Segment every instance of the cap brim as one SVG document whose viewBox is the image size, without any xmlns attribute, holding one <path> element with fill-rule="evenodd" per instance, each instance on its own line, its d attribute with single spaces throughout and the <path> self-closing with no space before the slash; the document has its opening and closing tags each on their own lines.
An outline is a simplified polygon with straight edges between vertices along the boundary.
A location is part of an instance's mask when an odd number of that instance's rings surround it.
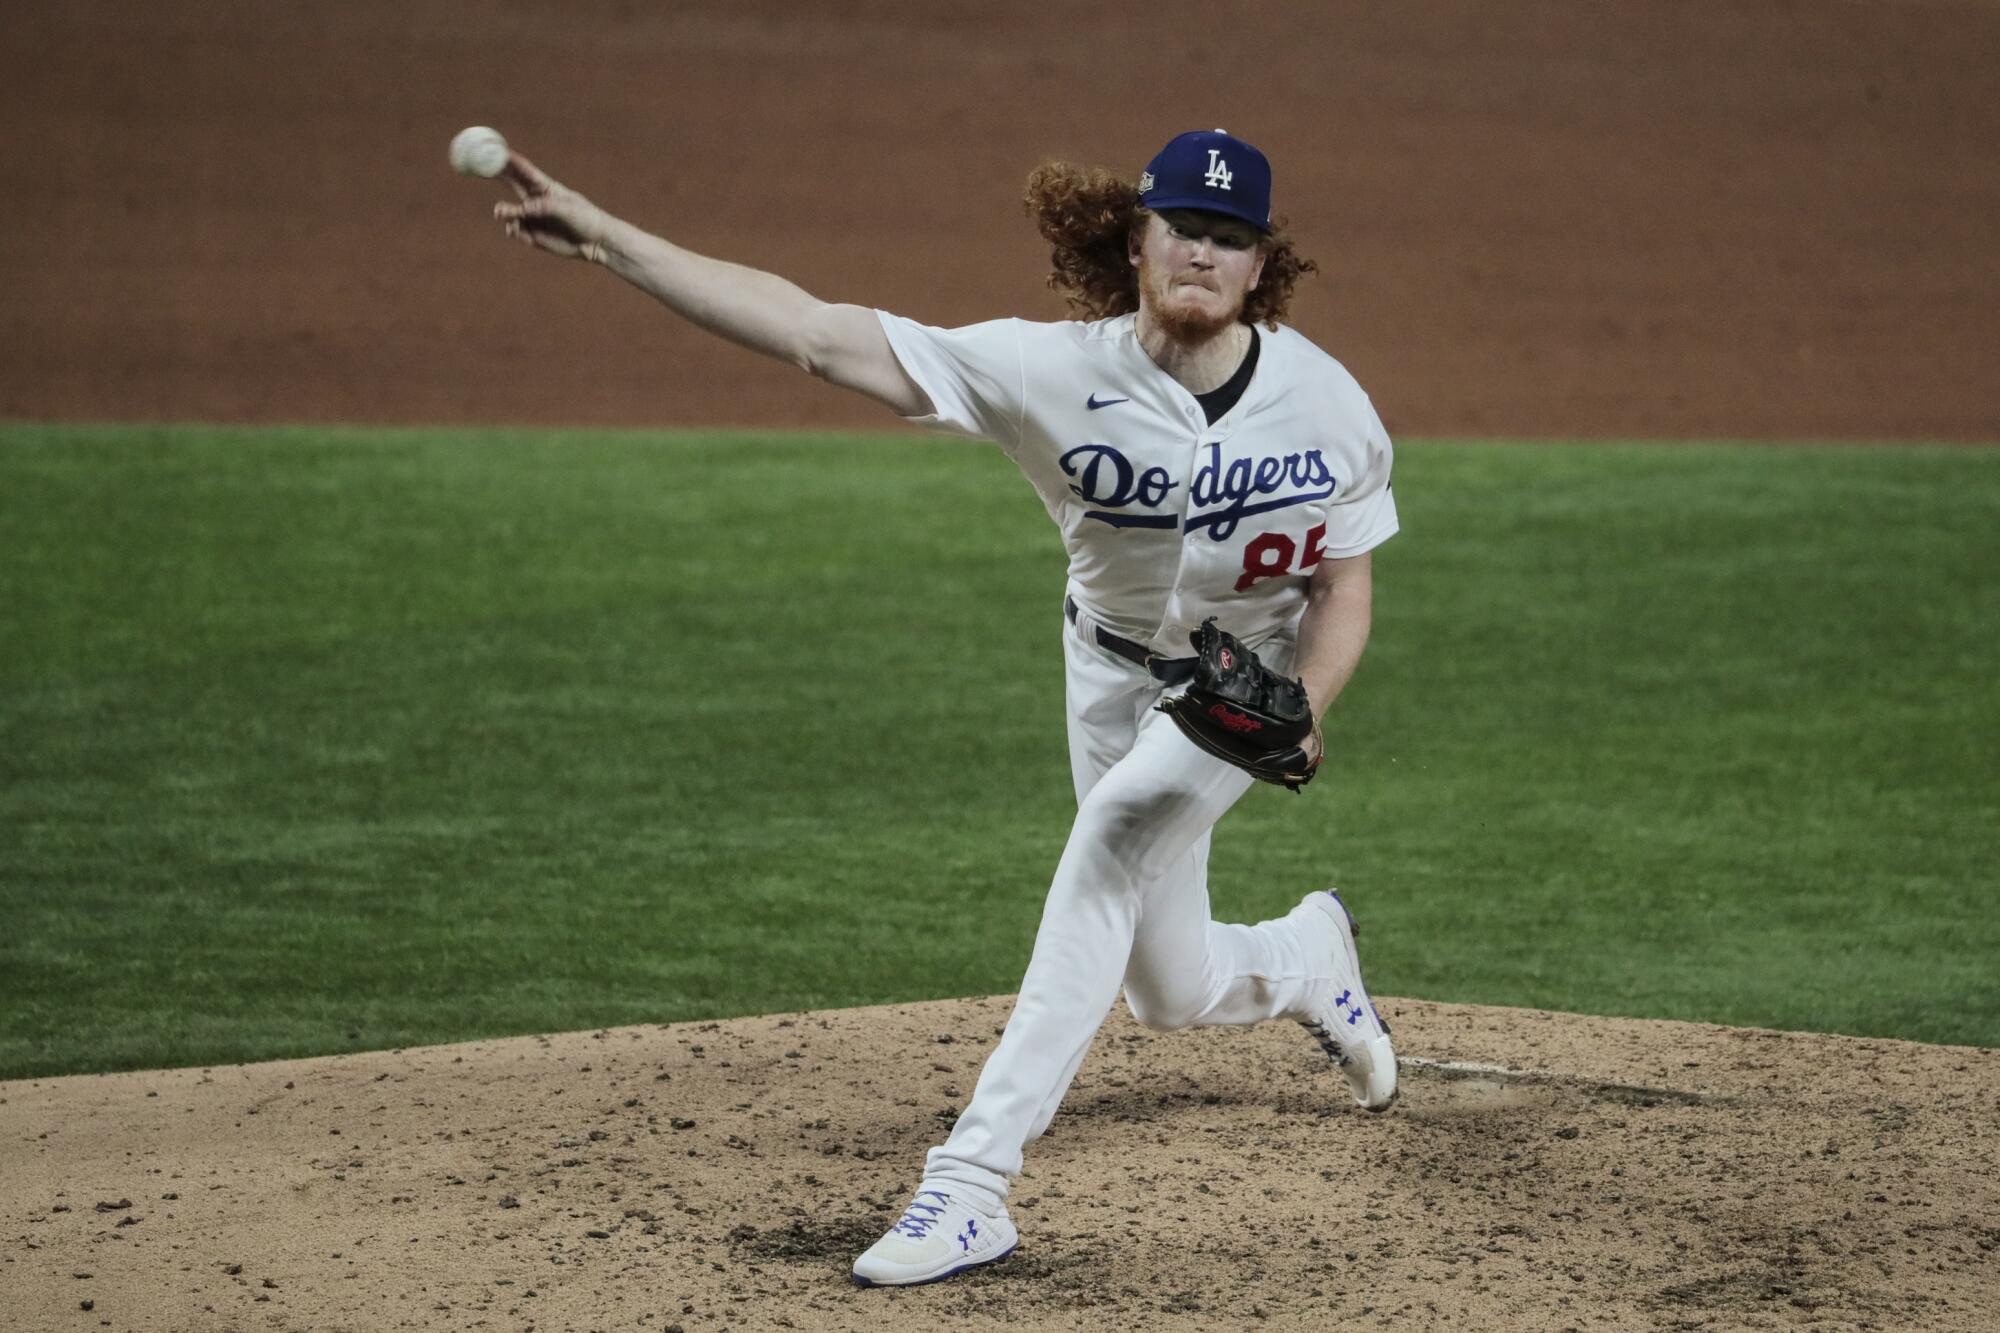
<svg viewBox="0 0 2000 1333">
<path fill-rule="evenodd" d="M 1255 217 L 1244 211 L 1219 205 L 1218 201 L 1206 196 L 1156 196 L 1149 198 L 1142 196 L 1140 201 L 1143 206 L 1155 213 L 1173 209 L 1180 209 L 1213 213 L 1242 221 L 1269 235 L 1272 229 L 1268 221 Z"/>
</svg>

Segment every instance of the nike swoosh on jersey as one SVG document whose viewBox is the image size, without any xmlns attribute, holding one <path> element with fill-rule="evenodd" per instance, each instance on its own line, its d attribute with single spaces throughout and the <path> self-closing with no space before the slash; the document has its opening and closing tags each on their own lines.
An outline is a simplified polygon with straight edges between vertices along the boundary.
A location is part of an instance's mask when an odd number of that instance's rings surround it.
<svg viewBox="0 0 2000 1333">
<path fill-rule="evenodd" d="M 1129 402 L 1129 398 L 1113 398 L 1098 400 L 1093 391 L 1087 399 L 1087 409 L 1093 411 L 1117 404 Z"/>
</svg>

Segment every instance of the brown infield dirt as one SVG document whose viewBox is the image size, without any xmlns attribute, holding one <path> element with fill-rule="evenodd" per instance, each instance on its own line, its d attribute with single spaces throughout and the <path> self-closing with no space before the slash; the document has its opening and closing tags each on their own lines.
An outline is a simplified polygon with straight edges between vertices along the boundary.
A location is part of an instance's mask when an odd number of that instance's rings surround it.
<svg viewBox="0 0 2000 1333">
<path fill-rule="evenodd" d="M 973 1083 L 1009 1009 L 1003 998 L 636 1028 L 267 1064 L 0 1083 L 0 1272 L 9 1329 L 891 1329 L 1748 1328 L 1992 1330 L 2000 1321 L 2000 1051 L 1388 1000 L 1405 1067 L 1402 1100 L 1381 1116 L 1360 1111 L 1307 1036 L 1289 1023 L 1157 1035 L 1116 1014 L 1012 1196 L 1021 1247 L 997 1267 L 900 1293 L 852 1287 L 847 1266 L 892 1220 Z"/>
<path fill-rule="evenodd" d="M 1134 170 L 1169 132 L 1218 123 L 1269 148 L 1302 245 L 1326 267 L 1301 296 L 1296 323 L 1355 369 L 1394 431 L 1413 434 L 2000 439 L 2000 6 L 1966 0 L 1329 5 L 1114 4 L 1069 10 L 878 3 L 168 5 L 30 0 L 0 8 L 0 158 L 10 166 L 9 242 L 0 249 L 0 418 L 884 427 L 871 407 L 677 326 L 603 276 L 505 247 L 483 215 L 493 189 L 446 173 L 443 145 L 464 123 L 495 123 L 561 178 L 697 249 L 772 267 L 827 298 L 875 303 L 937 323 L 1062 313 L 1016 199 L 1026 169 L 1048 154 Z M 1115 1015 L 1014 1197 L 1022 1248 L 1002 1266 L 915 1292 L 856 1291 L 846 1266 L 893 1218 L 976 1076 L 1007 1007 L 995 999 L 556 1036 L 275 1064 L 0 1084 L 0 1329 L 1667 1328 L 2000 1329 L 2000 1056 L 1991 1051 L 1395 1001 L 1406 1095 L 1388 1115 L 1356 1111 L 1303 1035 L 1288 1026 L 1155 1035 Z"/>
</svg>

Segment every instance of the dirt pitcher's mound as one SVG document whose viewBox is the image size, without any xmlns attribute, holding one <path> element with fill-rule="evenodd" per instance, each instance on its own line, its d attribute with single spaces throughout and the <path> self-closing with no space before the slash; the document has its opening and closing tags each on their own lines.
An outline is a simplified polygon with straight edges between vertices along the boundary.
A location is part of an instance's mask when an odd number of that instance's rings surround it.
<svg viewBox="0 0 2000 1333">
<path fill-rule="evenodd" d="M 262 1065 L 0 1084 L 0 1284 L 8 1328 L 282 1329 L 1145 1328 L 1995 1328 L 2000 1322 L 2000 1052 L 1402 1001 L 1387 1004 L 1406 1059 L 1403 1101 L 1381 1117 L 1357 1111 L 1310 1041 L 1287 1024 L 1157 1035 L 1115 1016 L 1012 1199 L 1023 1242 L 1004 1265 L 925 1289 L 865 1292 L 849 1285 L 847 1267 L 900 1210 L 931 1145 L 963 1104 L 1009 1005 L 995 999 L 622 1030 Z"/>
</svg>

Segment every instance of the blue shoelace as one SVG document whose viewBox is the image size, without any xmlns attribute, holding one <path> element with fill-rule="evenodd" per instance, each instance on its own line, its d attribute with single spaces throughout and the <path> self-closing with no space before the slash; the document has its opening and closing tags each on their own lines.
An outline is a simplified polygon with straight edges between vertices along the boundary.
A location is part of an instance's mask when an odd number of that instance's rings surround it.
<svg viewBox="0 0 2000 1333">
<path fill-rule="evenodd" d="M 916 1197 L 898 1222 L 891 1228 L 891 1232 L 900 1232 L 915 1240 L 922 1240 L 926 1238 L 929 1228 L 934 1225 L 950 1202 L 949 1196 L 939 1191 L 921 1191 Z M 927 1196 L 939 1201 L 935 1204 L 922 1202 Z"/>
</svg>

